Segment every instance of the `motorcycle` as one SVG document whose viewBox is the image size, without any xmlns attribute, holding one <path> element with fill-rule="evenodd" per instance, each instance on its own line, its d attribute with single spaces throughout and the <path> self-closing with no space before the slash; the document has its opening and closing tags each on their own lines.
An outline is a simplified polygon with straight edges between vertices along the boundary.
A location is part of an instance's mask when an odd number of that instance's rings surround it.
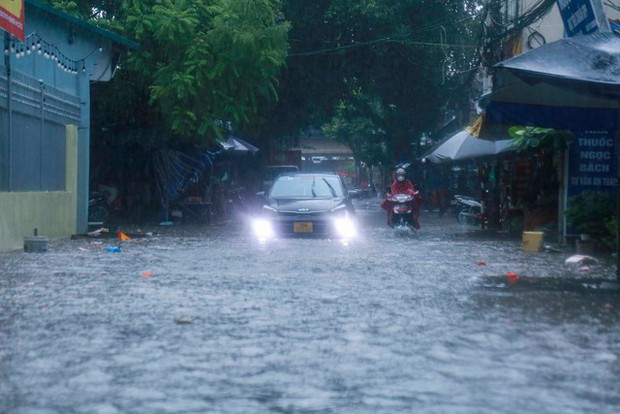
<svg viewBox="0 0 620 414">
<path fill-rule="evenodd" d="M 398 230 L 414 230 L 418 227 L 417 223 L 414 223 L 413 212 L 415 200 L 415 196 L 410 194 L 397 194 L 393 195 L 389 194 L 387 198 L 388 201 L 392 203 L 392 226 Z"/>
<path fill-rule="evenodd" d="M 114 209 L 118 195 L 118 191 L 116 187 L 99 185 L 99 191 L 91 191 L 89 195 L 88 208 L 88 222 L 95 224 L 102 224 L 108 221 Z"/>
<path fill-rule="evenodd" d="M 95 191 L 90 193 L 89 197 L 88 208 L 88 222 L 102 224 L 106 222 L 109 218 L 111 209 L 108 203 L 108 199 L 107 195 L 103 192 L 99 191 Z"/>
<path fill-rule="evenodd" d="M 481 202 L 472 197 L 460 195 L 455 195 L 454 198 L 456 201 L 458 207 L 457 217 L 457 221 L 459 224 L 470 225 L 482 225 L 485 221 L 484 210 Z"/>
</svg>

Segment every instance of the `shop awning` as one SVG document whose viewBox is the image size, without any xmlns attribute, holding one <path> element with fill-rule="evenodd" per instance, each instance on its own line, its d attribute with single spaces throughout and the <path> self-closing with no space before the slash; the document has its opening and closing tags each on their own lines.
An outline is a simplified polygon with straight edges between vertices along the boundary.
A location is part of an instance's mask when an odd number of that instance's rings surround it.
<svg viewBox="0 0 620 414">
<path fill-rule="evenodd" d="M 601 32 L 592 34 L 561 39 L 502 62 L 496 65 L 497 71 L 494 83 L 494 92 L 500 91 L 505 86 L 504 71 L 508 71 L 531 84 L 543 82 L 557 86 L 563 86 L 587 95 L 602 97 L 620 97 L 620 37 L 612 32 Z M 564 106 L 570 106 L 565 101 Z"/>
<path fill-rule="evenodd" d="M 614 129 L 618 119 L 617 112 L 620 107 L 620 37 L 612 33 L 597 33 L 558 40 L 500 63 L 495 67 L 493 92 L 480 99 L 485 111 L 485 123 L 482 138 L 489 139 L 513 125 L 533 125 L 567 130 Z"/>
</svg>

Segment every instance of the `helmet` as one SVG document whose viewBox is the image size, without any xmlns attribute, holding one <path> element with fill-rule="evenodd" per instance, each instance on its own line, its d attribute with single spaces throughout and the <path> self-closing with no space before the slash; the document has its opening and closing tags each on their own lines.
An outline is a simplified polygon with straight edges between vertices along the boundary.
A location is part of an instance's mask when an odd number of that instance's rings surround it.
<svg viewBox="0 0 620 414">
<path fill-rule="evenodd" d="M 406 173 L 405 169 L 401 168 L 399 168 L 396 170 L 396 174 L 399 175 L 404 175 L 402 176 L 406 175 Z"/>
</svg>

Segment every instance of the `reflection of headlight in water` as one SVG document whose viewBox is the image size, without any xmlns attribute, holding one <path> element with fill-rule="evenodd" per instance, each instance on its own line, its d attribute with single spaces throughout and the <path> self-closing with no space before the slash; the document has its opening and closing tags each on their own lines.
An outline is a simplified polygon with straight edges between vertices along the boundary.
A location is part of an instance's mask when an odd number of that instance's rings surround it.
<svg viewBox="0 0 620 414">
<path fill-rule="evenodd" d="M 259 240 L 264 241 L 271 239 L 275 237 L 275 233 L 272 224 L 269 220 L 263 219 L 254 219 L 252 222 L 252 228 L 255 235 Z"/>
<path fill-rule="evenodd" d="M 357 230 L 353 221 L 350 217 L 343 217 L 335 218 L 334 223 L 337 235 L 342 238 L 346 239 L 350 239 L 354 238 L 357 234 Z"/>
</svg>

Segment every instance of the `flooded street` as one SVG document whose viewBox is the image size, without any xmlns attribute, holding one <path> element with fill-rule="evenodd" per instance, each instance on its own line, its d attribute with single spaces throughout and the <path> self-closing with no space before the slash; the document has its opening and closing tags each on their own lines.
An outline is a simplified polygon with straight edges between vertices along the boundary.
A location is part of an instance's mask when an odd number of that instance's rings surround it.
<svg viewBox="0 0 620 414">
<path fill-rule="evenodd" d="M 121 242 L 108 238 L 95 245 L 90 239 L 52 241 L 48 253 L 0 253 L 0 413 L 414 413 L 616 413 L 620 404 L 620 292 L 615 285 L 615 266 L 605 262 L 580 268 L 563 263 L 574 252 L 530 253 L 522 251 L 519 240 L 479 235 L 457 225 L 454 216 L 421 215 L 422 230 L 413 237 L 398 237 L 386 226 L 384 214 L 372 200 L 358 202 L 361 238 L 347 245 L 327 239 L 284 239 L 261 245 L 241 226 L 155 227 L 155 235 Z M 106 248 L 120 243 L 120 253 L 109 253 Z"/>
</svg>

